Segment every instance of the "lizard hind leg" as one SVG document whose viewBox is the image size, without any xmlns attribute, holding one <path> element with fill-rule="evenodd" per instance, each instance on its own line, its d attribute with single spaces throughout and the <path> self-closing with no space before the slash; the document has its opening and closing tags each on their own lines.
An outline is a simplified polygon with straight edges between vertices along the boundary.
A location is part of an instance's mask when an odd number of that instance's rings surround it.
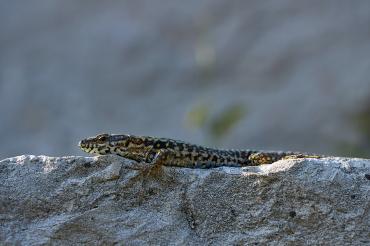
<svg viewBox="0 0 370 246">
<path fill-rule="evenodd" d="M 301 153 L 296 154 L 292 153 L 293 154 L 288 154 L 282 155 L 284 154 L 275 153 L 257 152 L 259 153 L 254 153 L 250 155 L 248 159 L 251 163 L 251 165 L 254 165 L 270 164 L 279 160 L 297 159 L 310 158 L 320 158 L 322 157 L 317 155 L 299 154 Z"/>
<path fill-rule="evenodd" d="M 275 153 L 257 152 L 258 153 L 254 153 L 249 156 L 248 159 L 249 160 L 251 164 L 250 165 L 254 166 L 266 164 L 270 164 L 282 158 L 281 157 Z"/>
</svg>

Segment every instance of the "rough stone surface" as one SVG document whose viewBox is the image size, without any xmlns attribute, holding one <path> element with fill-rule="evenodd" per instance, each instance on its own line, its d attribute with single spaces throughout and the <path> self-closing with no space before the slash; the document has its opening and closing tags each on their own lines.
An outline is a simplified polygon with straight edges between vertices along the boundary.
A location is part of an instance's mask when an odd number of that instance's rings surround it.
<svg viewBox="0 0 370 246">
<path fill-rule="evenodd" d="M 49 244 L 58 245 L 74 243 L 105 244 L 110 245 L 115 243 L 133 245 L 149 244 L 200 245 L 207 243 L 218 245 L 231 244 L 236 245 L 269 243 L 274 245 L 319 244 L 339 245 L 352 244 L 370 244 L 370 160 L 337 158 L 280 161 L 273 164 L 258 167 L 236 168 L 226 167 L 208 170 L 166 167 L 151 171 L 147 166 L 113 156 L 89 157 L 53 157 L 24 155 L 0 161 L 0 242 L 5 243 L 30 245 Z"/>
</svg>

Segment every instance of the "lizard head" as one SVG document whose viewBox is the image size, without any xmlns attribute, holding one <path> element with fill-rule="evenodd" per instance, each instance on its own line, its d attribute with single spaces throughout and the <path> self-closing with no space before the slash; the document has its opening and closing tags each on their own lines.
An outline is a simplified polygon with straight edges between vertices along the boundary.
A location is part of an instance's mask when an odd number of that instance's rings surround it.
<svg viewBox="0 0 370 246">
<path fill-rule="evenodd" d="M 96 136 L 87 138 L 80 141 L 79 143 L 79 147 L 84 151 L 88 153 L 104 155 L 105 154 L 109 154 L 118 144 L 124 146 L 130 137 L 129 135 L 112 135 L 104 133 L 105 134 L 100 134 Z"/>
<path fill-rule="evenodd" d="M 79 147 L 84 151 L 88 153 L 96 154 L 100 155 L 111 154 L 116 154 L 127 157 L 129 154 L 133 154 L 142 151 L 144 148 L 144 140 L 140 137 L 135 136 L 131 135 L 122 134 L 122 135 L 107 134 L 103 133 L 105 134 L 100 134 L 96 136 L 84 139 L 79 142 Z"/>
</svg>

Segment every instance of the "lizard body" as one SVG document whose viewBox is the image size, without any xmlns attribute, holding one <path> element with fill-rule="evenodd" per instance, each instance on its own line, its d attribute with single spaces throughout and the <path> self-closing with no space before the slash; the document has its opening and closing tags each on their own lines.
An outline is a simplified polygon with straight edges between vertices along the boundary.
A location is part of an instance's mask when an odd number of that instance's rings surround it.
<svg viewBox="0 0 370 246">
<path fill-rule="evenodd" d="M 232 166 L 236 167 L 247 166 L 254 166 L 264 164 L 270 164 L 281 159 L 292 158 L 320 158 L 320 156 L 307 154 L 296 152 L 269 151 L 247 150 L 225 150 L 206 147 L 177 140 L 144 136 L 125 135 L 119 135 L 101 134 L 94 137 L 84 139 L 79 142 L 80 148 L 85 152 L 99 155 L 114 154 L 139 162 L 150 163 L 156 165 L 162 165 L 193 168 L 211 168 L 223 166 Z"/>
</svg>

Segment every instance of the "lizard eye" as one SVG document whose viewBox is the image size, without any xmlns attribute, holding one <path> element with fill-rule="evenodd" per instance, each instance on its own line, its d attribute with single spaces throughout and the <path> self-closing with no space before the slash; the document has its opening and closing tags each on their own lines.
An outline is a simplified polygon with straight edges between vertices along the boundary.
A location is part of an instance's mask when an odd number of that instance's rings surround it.
<svg viewBox="0 0 370 246">
<path fill-rule="evenodd" d="M 135 138 L 134 140 L 133 138 L 133 143 L 139 145 L 143 143 L 143 140 L 139 138 Z"/>
<path fill-rule="evenodd" d="M 107 134 L 104 134 L 97 136 L 97 138 L 99 141 L 103 141 L 103 142 L 107 141 L 108 137 L 108 135 Z"/>
</svg>

